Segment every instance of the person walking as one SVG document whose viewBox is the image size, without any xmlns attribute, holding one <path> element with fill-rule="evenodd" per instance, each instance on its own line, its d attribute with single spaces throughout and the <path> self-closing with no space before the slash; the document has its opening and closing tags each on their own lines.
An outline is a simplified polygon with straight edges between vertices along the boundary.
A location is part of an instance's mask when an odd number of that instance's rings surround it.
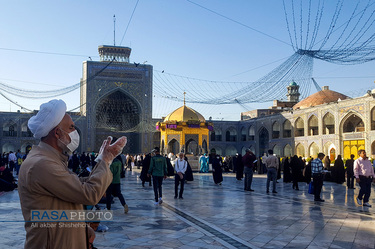
<svg viewBox="0 0 375 249">
<path fill-rule="evenodd" d="M 209 169 L 208 164 L 208 156 L 207 158 L 206 153 L 204 153 L 204 154 L 200 156 L 199 160 L 200 168 L 200 173 L 208 173 Z"/>
<path fill-rule="evenodd" d="M 358 153 L 359 157 L 358 159 L 354 161 L 354 175 L 356 179 L 356 181 L 359 185 L 360 186 L 360 190 L 358 195 L 356 199 L 358 205 L 362 205 L 366 207 L 372 207 L 369 203 L 368 204 L 371 193 L 371 185 L 374 180 L 375 183 L 375 175 L 374 170 L 371 163 L 368 159 L 366 155 L 366 151 L 364 150 L 359 150 Z"/>
<path fill-rule="evenodd" d="M 151 174 L 152 176 L 153 182 L 153 186 L 155 201 L 155 206 L 160 205 L 163 203 L 162 196 L 162 187 L 163 179 L 166 179 L 168 171 L 167 170 L 167 165 L 166 158 L 160 155 L 160 151 L 159 147 L 155 147 L 153 151 L 156 154 L 151 159 L 149 171 L 147 176 L 150 177 Z"/>
<path fill-rule="evenodd" d="M 245 179 L 244 182 L 244 190 L 247 191 L 255 191 L 251 188 L 253 176 L 254 161 L 256 161 L 256 157 L 255 156 L 249 148 L 245 149 L 246 153 L 242 158 L 242 162 L 244 166 Z"/>
<path fill-rule="evenodd" d="M 148 182 L 150 187 L 151 185 L 151 177 L 147 176 L 150 165 L 151 159 L 151 153 L 148 153 L 143 160 L 142 165 L 143 165 L 142 168 L 140 176 L 140 178 L 142 182 L 142 187 L 145 187 L 145 182 Z"/>
<path fill-rule="evenodd" d="M 268 154 L 270 155 L 264 159 L 263 159 L 265 164 L 267 168 L 267 177 L 266 192 L 269 193 L 270 181 L 274 182 L 273 183 L 273 186 L 272 193 L 277 193 L 276 188 L 277 172 L 279 165 L 279 161 L 277 157 L 273 155 L 273 150 L 268 150 Z"/>
<path fill-rule="evenodd" d="M 175 161 L 175 172 L 176 170 L 175 179 L 175 192 L 174 199 L 178 199 L 177 198 L 178 195 L 179 199 L 183 199 L 184 186 L 185 180 L 185 173 L 187 169 L 187 162 L 184 158 L 184 153 L 182 152 L 179 153 L 179 159 L 178 157 Z M 178 188 L 181 184 L 179 194 L 178 193 Z"/>
<path fill-rule="evenodd" d="M 350 156 L 350 159 L 346 160 L 345 167 L 346 165 L 347 181 L 347 188 L 350 189 L 355 189 L 354 186 L 354 157 L 355 157 L 352 153 Z"/>
<path fill-rule="evenodd" d="M 311 164 L 311 169 L 313 178 L 314 194 L 314 201 L 323 202 L 325 201 L 320 197 L 321 191 L 323 184 L 323 169 L 324 169 L 322 161 L 325 155 L 323 153 L 319 153 L 317 158 L 312 161 Z"/>
<path fill-rule="evenodd" d="M 222 171 L 222 167 L 221 169 L 222 163 L 222 161 L 221 156 L 216 154 L 216 150 L 214 147 L 212 150 L 211 148 L 211 153 L 209 157 L 209 164 L 212 164 L 212 168 L 213 178 L 215 184 L 221 185 L 223 180 Z"/>
<path fill-rule="evenodd" d="M 123 167 L 123 166 L 120 154 L 113 161 L 110 166 L 110 169 L 113 175 L 113 179 L 111 184 L 108 187 L 106 191 L 106 206 L 107 210 L 111 210 L 111 204 L 112 200 L 111 196 L 118 197 L 124 209 L 124 214 L 128 213 L 128 206 L 121 192 L 121 171 Z"/>
</svg>

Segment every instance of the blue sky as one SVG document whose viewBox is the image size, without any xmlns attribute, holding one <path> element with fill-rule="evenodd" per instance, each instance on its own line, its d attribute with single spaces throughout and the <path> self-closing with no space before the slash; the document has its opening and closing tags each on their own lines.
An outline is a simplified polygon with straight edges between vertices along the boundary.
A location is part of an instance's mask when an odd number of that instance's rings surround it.
<svg viewBox="0 0 375 249">
<path fill-rule="evenodd" d="M 294 52 L 290 44 L 288 32 L 286 25 L 282 1 L 234 0 L 193 0 L 198 4 L 264 33 L 268 36 L 259 33 L 206 10 L 186 0 L 140 0 L 126 34 L 121 44 L 121 40 L 137 0 L 107 1 L 0 1 L 0 82 L 12 85 L 25 90 L 51 90 L 69 86 L 79 82 L 82 72 L 82 63 L 90 56 L 95 60 L 99 60 L 97 51 L 98 45 L 113 45 L 113 15 L 116 14 L 116 45 L 132 47 L 131 62 L 152 64 L 155 70 L 201 79 L 223 81 L 256 81 L 281 63 L 280 59 L 290 57 Z M 361 90 L 365 95 L 366 89 L 374 88 L 374 62 L 351 66 L 337 65 L 315 59 L 313 75 L 321 86 L 328 85 L 333 90 L 348 94 Z M 209 115 L 215 119 L 238 120 L 243 107 L 191 106 L 198 111 L 202 111 L 205 118 Z M 154 101 L 154 117 L 159 117 L 167 114 L 183 103 L 166 104 L 162 97 Z M 39 109 L 40 104 L 50 99 L 33 100 L 6 95 L 13 100 L 30 109 Z M 59 97 L 66 101 L 69 110 L 79 106 L 79 90 Z M 0 111 L 15 111 L 19 108 L 0 96 Z M 330 18 L 328 10 L 336 5 L 335 1 L 327 1 L 326 16 L 321 26 L 322 33 L 328 26 Z M 15 51 L 6 49 L 38 51 L 84 56 L 67 56 Z M 344 1 L 344 8 L 341 14 L 343 19 L 350 14 L 350 1 Z M 249 103 L 248 108 L 268 108 L 272 103 Z"/>
</svg>

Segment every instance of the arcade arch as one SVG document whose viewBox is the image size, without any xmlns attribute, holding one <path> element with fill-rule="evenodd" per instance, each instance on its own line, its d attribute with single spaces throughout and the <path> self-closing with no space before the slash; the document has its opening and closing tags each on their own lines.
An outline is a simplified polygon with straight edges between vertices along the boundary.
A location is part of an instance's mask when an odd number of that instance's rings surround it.
<svg viewBox="0 0 375 249">
<path fill-rule="evenodd" d="M 297 137 L 304 136 L 304 122 L 302 118 L 300 116 L 295 122 L 295 137 Z"/>
<path fill-rule="evenodd" d="M 6 122 L 3 125 L 3 136 L 16 137 L 17 135 L 17 124 L 14 122 L 10 120 Z"/>
<path fill-rule="evenodd" d="M 280 124 L 276 121 L 275 121 L 272 126 L 272 139 L 278 139 L 280 136 Z"/>
<path fill-rule="evenodd" d="M 289 120 L 285 120 L 284 124 L 283 125 L 283 136 L 284 138 L 288 138 L 292 137 L 292 126 L 290 121 Z"/>
<path fill-rule="evenodd" d="M 312 143 L 311 144 L 309 148 L 309 156 L 314 157 L 312 158 L 317 158 L 317 156 L 319 152 L 319 146 L 314 142 Z"/>
<path fill-rule="evenodd" d="M 273 153 L 277 156 L 281 156 L 282 155 L 282 151 L 280 145 L 276 144 L 277 145 L 274 145 L 273 149 Z"/>
<path fill-rule="evenodd" d="M 168 144 L 168 148 L 167 153 L 173 152 L 176 156 L 180 151 L 180 144 L 176 139 L 172 139 Z M 162 143 L 162 147 L 164 147 L 164 140 Z"/>
<path fill-rule="evenodd" d="M 186 149 L 185 153 L 189 154 L 198 155 L 199 153 L 199 149 L 197 141 L 196 141 L 193 139 L 189 139 L 186 143 Z"/>
<path fill-rule="evenodd" d="M 292 148 L 289 144 L 286 144 L 284 147 L 284 156 L 289 157 L 291 157 L 293 153 Z"/>
<path fill-rule="evenodd" d="M 318 119 L 317 116 L 313 115 L 312 114 L 308 121 L 308 135 L 311 136 L 319 135 L 318 123 Z"/>
<path fill-rule="evenodd" d="M 233 156 L 237 154 L 237 149 L 233 146 L 228 146 L 225 151 L 225 155 L 222 156 Z"/>
<path fill-rule="evenodd" d="M 305 147 L 300 143 L 296 146 L 295 153 L 297 156 L 301 156 L 304 157 L 305 155 Z"/>
<path fill-rule="evenodd" d="M 235 142 L 236 140 L 237 134 L 236 130 L 232 127 L 230 127 L 226 132 L 226 141 L 228 141 Z"/>
<path fill-rule="evenodd" d="M 323 134 L 334 134 L 335 130 L 335 123 L 334 116 L 330 113 L 328 111 L 328 113 L 324 115 L 323 120 Z"/>
<path fill-rule="evenodd" d="M 251 141 L 255 140 L 255 130 L 254 125 L 251 125 L 249 128 L 249 141 Z"/>
<path fill-rule="evenodd" d="M 268 130 L 264 127 L 262 127 L 259 131 L 259 151 L 260 155 L 262 155 L 268 151 L 269 147 L 269 134 Z"/>
<path fill-rule="evenodd" d="M 247 136 L 245 127 L 242 127 L 241 132 L 241 141 L 246 141 L 246 138 Z"/>
<path fill-rule="evenodd" d="M 364 132 L 365 130 L 364 123 L 362 119 L 357 115 L 356 114 L 352 114 L 344 121 L 343 126 L 343 133 L 358 132 Z"/>
</svg>

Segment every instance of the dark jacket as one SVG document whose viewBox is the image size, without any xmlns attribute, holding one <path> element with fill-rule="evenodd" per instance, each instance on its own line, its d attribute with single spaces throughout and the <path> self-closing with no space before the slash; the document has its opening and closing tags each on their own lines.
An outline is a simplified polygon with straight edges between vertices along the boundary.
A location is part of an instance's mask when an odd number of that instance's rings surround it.
<svg viewBox="0 0 375 249">
<path fill-rule="evenodd" d="M 154 176 L 167 176 L 168 171 L 167 170 L 167 165 L 166 158 L 162 156 L 159 154 L 158 154 L 151 158 L 150 167 L 148 173 Z"/>
<path fill-rule="evenodd" d="M 253 168 L 254 166 L 254 162 L 256 159 L 255 155 L 251 153 L 246 153 L 242 158 L 242 162 L 244 167 Z"/>
</svg>

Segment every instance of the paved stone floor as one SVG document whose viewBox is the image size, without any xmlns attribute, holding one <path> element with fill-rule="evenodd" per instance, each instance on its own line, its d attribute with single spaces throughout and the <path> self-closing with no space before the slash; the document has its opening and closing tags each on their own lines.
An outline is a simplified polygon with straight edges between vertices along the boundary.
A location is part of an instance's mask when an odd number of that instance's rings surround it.
<svg viewBox="0 0 375 249">
<path fill-rule="evenodd" d="M 256 192 L 243 192 L 243 181 L 237 181 L 232 173 L 225 174 L 222 187 L 213 183 L 211 174 L 194 174 L 194 181 L 185 185 L 184 200 L 174 199 L 174 178 L 169 178 L 163 182 L 164 204 L 154 207 L 152 187 L 142 187 L 139 178 L 139 169 L 127 173 L 126 178 L 122 180 L 122 190 L 129 207 L 129 213 L 125 215 L 117 197 L 113 206 L 115 221 L 105 223 L 110 229 L 104 233 L 96 233 L 97 237 L 94 245 L 99 248 L 312 248 L 375 248 L 375 187 L 370 202 L 374 207 L 370 208 L 355 206 L 354 198 L 359 189 L 349 190 L 343 185 L 325 182 L 322 190 L 325 203 L 313 203 L 313 196 L 307 193 L 307 185 L 300 182 L 300 191 L 293 190 L 291 183 L 283 183 L 281 179 L 277 186 L 278 194 L 266 194 L 265 188 L 266 180 L 265 175 L 254 175 L 253 188 Z M 25 233 L 23 227 L 22 217 L 17 191 L 0 195 L 0 248 L 23 248 Z M 104 208 L 104 204 L 99 205 Z"/>
</svg>

